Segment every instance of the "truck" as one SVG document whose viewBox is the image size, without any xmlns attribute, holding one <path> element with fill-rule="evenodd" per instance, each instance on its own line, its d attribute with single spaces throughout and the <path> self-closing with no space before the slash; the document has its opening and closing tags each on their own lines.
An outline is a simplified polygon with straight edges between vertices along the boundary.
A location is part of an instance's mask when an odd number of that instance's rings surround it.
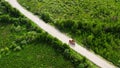
<svg viewBox="0 0 120 68">
<path fill-rule="evenodd" d="M 75 42 L 72 38 L 70 41 L 69 39 L 69 44 L 74 45 L 75 45 Z"/>
</svg>

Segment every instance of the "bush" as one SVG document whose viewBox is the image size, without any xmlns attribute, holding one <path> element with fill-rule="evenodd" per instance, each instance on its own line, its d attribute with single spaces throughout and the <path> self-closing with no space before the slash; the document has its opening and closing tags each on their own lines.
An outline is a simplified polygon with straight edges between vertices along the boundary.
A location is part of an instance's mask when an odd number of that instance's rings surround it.
<svg viewBox="0 0 120 68">
<path fill-rule="evenodd" d="M 12 50 L 17 47 L 17 44 L 14 42 L 12 42 L 9 48 Z"/>
<path fill-rule="evenodd" d="M 53 40 L 53 44 L 52 44 L 55 49 L 60 52 L 64 52 L 63 51 L 62 47 L 61 49 L 62 45 L 61 41 L 56 40 L 58 41 Z"/>
<path fill-rule="evenodd" d="M 37 34 L 36 31 L 31 31 L 29 32 L 23 36 L 22 40 L 27 40 L 27 42 L 31 42 L 35 40 L 38 36 L 38 32 Z"/>
<path fill-rule="evenodd" d="M 15 30 L 14 28 L 15 32 L 20 32 L 22 28 L 21 27 L 19 24 L 16 28 L 15 26 Z"/>
<path fill-rule="evenodd" d="M 5 6 L 4 12 L 5 10 L 7 14 L 8 12 L 10 16 L 17 18 L 21 16 L 22 16 L 20 12 L 14 8 L 12 8 L 10 4 L 7 4 L 9 3 L 4 1 L 0 4 L 3 6 Z"/>
<path fill-rule="evenodd" d="M 81 63 L 76 67 L 79 68 L 85 68 L 85 65 L 82 63 Z"/>
<path fill-rule="evenodd" d="M 1 15 L 0 18 L 0 22 L 7 23 L 11 23 L 9 22 L 10 20 L 10 16 L 8 15 Z"/>
<path fill-rule="evenodd" d="M 2 48 L 0 51 L 0 54 L 3 55 L 8 55 L 9 51 L 10 51 L 8 47 L 4 47 L 6 48 Z"/>
<path fill-rule="evenodd" d="M 0 54 L 4 54 L 4 48 L 3 48 L 1 49 L 0 50 Z"/>
<path fill-rule="evenodd" d="M 22 48 L 19 46 L 17 46 L 17 47 L 12 50 L 14 51 L 20 51 Z"/>
<path fill-rule="evenodd" d="M 65 49 L 69 49 L 70 47 L 66 44 L 64 43 L 62 47 Z"/>
<path fill-rule="evenodd" d="M 43 21 L 47 22 L 45 23 L 50 23 L 54 21 L 52 19 L 49 14 L 50 13 L 41 13 L 41 19 L 43 19 Z"/>
<path fill-rule="evenodd" d="M 54 38 L 50 35 L 49 34 L 46 36 L 46 40 L 48 44 L 54 44 Z"/>
<path fill-rule="evenodd" d="M 28 43 L 26 42 L 28 41 L 24 40 L 19 43 L 22 45 L 26 45 Z"/>
<path fill-rule="evenodd" d="M 70 50 L 69 49 L 65 49 L 64 52 L 64 56 L 68 59 L 70 59 Z"/>
<path fill-rule="evenodd" d="M 71 31 L 69 32 L 75 33 L 77 30 L 78 26 L 77 22 L 73 21 L 75 20 L 71 20 L 67 19 L 69 20 L 57 20 L 55 24 L 56 25 L 58 29 L 63 30 L 66 32 Z"/>
</svg>

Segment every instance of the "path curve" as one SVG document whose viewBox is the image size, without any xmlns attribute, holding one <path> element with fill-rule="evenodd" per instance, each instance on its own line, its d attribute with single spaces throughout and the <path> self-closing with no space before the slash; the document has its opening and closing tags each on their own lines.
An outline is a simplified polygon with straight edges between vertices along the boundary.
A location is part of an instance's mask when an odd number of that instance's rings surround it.
<svg viewBox="0 0 120 68">
<path fill-rule="evenodd" d="M 59 31 L 53 27 L 48 24 L 47 24 L 43 21 L 41 20 L 36 16 L 30 12 L 28 11 L 20 5 L 17 1 L 18 0 L 4 0 L 6 1 L 10 4 L 13 5 L 11 6 L 17 9 L 28 18 L 38 25 L 38 26 L 47 32 L 51 35 L 57 38 L 63 42 L 63 43 L 67 43 L 69 46 L 68 42 L 69 38 L 70 40 L 71 38 L 63 34 Z M 70 46 L 72 49 L 85 57 L 91 61 L 95 64 L 102 68 L 117 68 L 112 64 L 108 62 L 108 61 L 97 55 L 89 51 L 83 47 L 76 43 L 75 47 Z"/>
</svg>

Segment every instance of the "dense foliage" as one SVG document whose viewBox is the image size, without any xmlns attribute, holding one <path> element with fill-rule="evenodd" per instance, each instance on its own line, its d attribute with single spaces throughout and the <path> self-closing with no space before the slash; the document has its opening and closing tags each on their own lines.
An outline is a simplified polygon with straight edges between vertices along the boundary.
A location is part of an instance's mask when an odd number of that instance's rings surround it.
<svg viewBox="0 0 120 68">
<path fill-rule="evenodd" d="M 118 0 L 30 0 L 28 3 L 28 0 L 18 0 L 20 4 L 27 8 L 29 10 L 38 15 L 42 18 L 41 16 L 44 14 L 48 20 L 52 20 L 52 22 L 44 19 L 43 20 L 48 23 L 48 21 L 51 25 L 51 23 L 55 26 L 62 31 L 67 33 L 73 37 L 74 35 L 74 40 L 75 38 L 77 42 L 84 44 L 85 47 L 89 49 L 102 56 L 108 60 L 112 62 L 119 67 L 120 67 L 120 29 L 120 5 L 119 7 L 120 1 Z"/>
<path fill-rule="evenodd" d="M 14 67 L 19 67 L 21 68 L 21 65 L 26 68 L 30 67 L 36 68 L 36 66 L 41 67 L 49 67 L 51 63 L 52 65 L 52 67 L 60 67 L 60 68 L 64 66 L 66 68 L 73 68 L 73 67 L 77 68 L 84 67 L 91 68 L 96 67 L 96 66 L 85 58 L 81 56 L 77 53 L 75 52 L 71 49 L 69 47 L 67 44 L 63 44 L 62 42 L 55 38 L 50 35 L 39 28 L 39 27 L 19 13 L 16 9 L 12 8 L 9 4 L 5 2 L 0 0 L 0 14 L 1 12 L 0 19 L 0 37 L 0 57 L 1 61 L 0 63 L 0 67 L 6 68 L 7 67 L 13 68 Z M 37 56 L 38 60 L 42 60 L 41 61 L 37 61 L 36 56 Z M 38 55 L 39 53 L 41 56 Z M 36 52 L 38 53 L 33 53 Z M 41 57 L 42 55 L 42 59 Z M 27 56 L 27 60 L 26 58 Z M 55 63 L 56 61 L 56 65 Z M 52 54 L 54 55 L 51 55 Z M 55 60 L 52 60 L 53 59 Z M 35 64 L 35 67 L 34 66 Z"/>
</svg>

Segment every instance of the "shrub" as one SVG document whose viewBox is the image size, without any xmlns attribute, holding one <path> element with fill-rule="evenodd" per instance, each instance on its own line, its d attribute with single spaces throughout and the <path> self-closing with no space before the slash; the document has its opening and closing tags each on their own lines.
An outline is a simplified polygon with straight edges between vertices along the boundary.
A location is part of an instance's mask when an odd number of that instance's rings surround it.
<svg viewBox="0 0 120 68">
<path fill-rule="evenodd" d="M 10 19 L 10 16 L 8 15 L 1 15 L 0 18 L 0 22 L 9 23 Z"/>
<path fill-rule="evenodd" d="M 17 46 L 17 47 L 12 50 L 14 51 L 20 51 L 22 48 L 19 46 Z"/>
<path fill-rule="evenodd" d="M 28 41 L 24 40 L 20 42 L 22 46 L 23 45 L 26 45 L 28 43 L 26 42 Z"/>
<path fill-rule="evenodd" d="M 66 44 L 64 43 L 62 47 L 65 49 L 69 49 L 70 47 Z"/>
<path fill-rule="evenodd" d="M 9 48 L 12 50 L 17 47 L 17 44 L 14 42 L 12 42 Z"/>
<path fill-rule="evenodd" d="M 48 14 L 50 13 L 41 13 L 41 19 L 43 19 L 43 21 L 47 22 L 45 23 L 49 23 L 53 22 L 53 21 L 50 15 Z"/>
<path fill-rule="evenodd" d="M 3 6 L 5 6 L 5 10 L 7 14 L 8 12 L 10 16 L 17 18 L 21 16 L 22 16 L 21 13 L 14 8 L 12 8 L 10 4 L 7 4 L 9 3 L 4 1 L 0 4 Z"/>
<path fill-rule="evenodd" d="M 82 63 L 81 63 L 76 67 L 79 68 L 85 68 L 85 65 Z"/>
<path fill-rule="evenodd" d="M 64 21 L 60 22 L 64 24 L 62 25 L 63 29 L 65 28 L 67 30 L 72 30 L 73 25 L 74 27 L 75 21 L 71 20 L 62 20 Z"/>
<path fill-rule="evenodd" d="M 58 41 L 53 40 L 53 44 L 52 44 L 55 49 L 60 52 L 64 52 L 63 51 L 62 47 L 61 49 L 62 45 L 61 41 L 56 40 Z"/>
<path fill-rule="evenodd" d="M 48 44 L 53 44 L 54 40 L 53 41 L 54 38 L 52 36 L 48 34 L 46 37 L 46 40 Z"/>
<path fill-rule="evenodd" d="M 69 49 L 65 49 L 64 52 L 64 56 L 68 59 L 70 59 L 70 50 Z"/>
<path fill-rule="evenodd" d="M 4 54 L 4 48 L 3 48 L 1 49 L 0 50 L 0 54 Z"/>
<path fill-rule="evenodd" d="M 36 31 L 31 31 L 29 32 L 23 36 L 22 40 L 23 38 L 23 40 L 27 40 L 27 42 L 31 42 L 35 40 L 38 36 L 38 32 L 37 34 Z"/>
<path fill-rule="evenodd" d="M 7 55 L 9 52 L 10 51 L 8 47 L 4 47 L 6 48 L 2 48 L 0 51 L 0 54 L 5 55 Z"/>
<path fill-rule="evenodd" d="M 21 27 L 19 24 L 16 28 L 15 26 L 15 30 L 14 28 L 15 32 L 20 32 L 22 28 Z"/>
</svg>

